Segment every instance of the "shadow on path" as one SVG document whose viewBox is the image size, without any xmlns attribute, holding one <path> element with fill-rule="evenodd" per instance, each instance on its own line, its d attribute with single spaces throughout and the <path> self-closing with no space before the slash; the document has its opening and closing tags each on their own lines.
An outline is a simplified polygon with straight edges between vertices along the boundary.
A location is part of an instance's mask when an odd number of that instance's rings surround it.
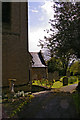
<svg viewBox="0 0 80 120">
<path fill-rule="evenodd" d="M 79 117 L 75 108 L 74 102 L 73 101 L 72 94 L 75 94 L 71 92 L 71 86 L 67 86 L 67 89 L 65 86 L 64 90 L 60 89 L 55 89 L 48 91 L 44 91 L 36 93 L 33 93 L 35 97 L 32 99 L 31 103 L 30 103 L 24 107 L 23 111 L 20 111 L 22 112 L 18 115 L 20 119 L 21 118 L 77 118 Z M 73 88 L 75 88 L 76 87 L 72 87 L 72 88 L 72 90 L 74 90 Z M 74 86 L 76 86 L 75 84 Z M 65 93 L 64 91 L 65 89 Z M 70 92 L 69 90 L 70 89 Z"/>
</svg>

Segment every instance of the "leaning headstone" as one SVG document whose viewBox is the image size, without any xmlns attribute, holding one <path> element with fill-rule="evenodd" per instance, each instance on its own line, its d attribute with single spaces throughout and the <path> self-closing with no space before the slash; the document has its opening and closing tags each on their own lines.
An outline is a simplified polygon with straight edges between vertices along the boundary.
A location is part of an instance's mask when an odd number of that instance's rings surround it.
<svg viewBox="0 0 80 120">
<path fill-rule="evenodd" d="M 63 86 L 68 85 L 68 77 L 64 77 L 63 80 Z"/>
</svg>

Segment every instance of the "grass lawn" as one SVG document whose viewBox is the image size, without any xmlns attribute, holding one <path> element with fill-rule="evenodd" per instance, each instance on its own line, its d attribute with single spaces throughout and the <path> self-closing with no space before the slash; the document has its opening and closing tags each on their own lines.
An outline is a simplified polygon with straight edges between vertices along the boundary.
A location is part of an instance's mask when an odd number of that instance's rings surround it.
<svg viewBox="0 0 80 120">
<path fill-rule="evenodd" d="M 78 80 L 77 82 L 72 83 L 74 84 L 78 84 Z M 68 85 L 73 85 L 69 83 Z"/>
<path fill-rule="evenodd" d="M 63 83 L 59 81 L 58 81 L 54 83 L 53 84 L 52 88 L 58 88 L 63 87 Z"/>
<path fill-rule="evenodd" d="M 63 83 L 59 81 L 53 83 L 50 85 L 47 81 L 47 86 L 46 83 L 42 82 L 44 83 L 41 84 L 38 79 L 38 82 L 37 80 L 33 83 L 31 84 L 33 85 L 37 85 L 46 87 L 50 88 L 48 87 L 55 88 L 59 88 L 63 86 Z"/>
<path fill-rule="evenodd" d="M 59 88 L 63 87 L 63 82 L 61 81 L 56 81 L 53 83 L 48 82 L 48 80 L 34 80 L 36 81 L 32 82 L 32 85 L 37 85 L 46 87 L 51 88 L 49 87 L 54 88 Z M 70 81 L 70 77 L 69 80 L 68 85 L 77 84 L 78 82 L 78 80 L 75 80 L 72 84 Z"/>
</svg>

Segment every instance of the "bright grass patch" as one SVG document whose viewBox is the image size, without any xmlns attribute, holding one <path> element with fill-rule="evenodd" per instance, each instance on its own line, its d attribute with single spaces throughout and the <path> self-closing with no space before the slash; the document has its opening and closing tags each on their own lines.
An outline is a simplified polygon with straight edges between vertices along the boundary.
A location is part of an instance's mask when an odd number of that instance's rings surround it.
<svg viewBox="0 0 80 120">
<path fill-rule="evenodd" d="M 32 81 L 32 85 L 45 86 L 43 87 L 54 88 L 59 88 L 63 87 L 63 78 L 66 76 L 62 76 L 64 77 L 61 77 L 59 81 L 54 81 L 56 80 L 52 81 L 48 81 L 47 79 L 37 80 Z M 68 79 L 68 85 L 75 84 L 79 83 L 78 82 L 78 77 L 76 76 L 70 76 Z"/>
<path fill-rule="evenodd" d="M 63 86 L 63 83 L 59 81 L 58 81 L 54 83 L 52 87 L 53 88 L 59 88 Z"/>
<path fill-rule="evenodd" d="M 44 79 L 43 81 L 35 80 L 36 81 L 32 82 L 32 85 L 37 85 L 46 87 L 51 88 L 59 88 L 63 86 L 63 83 L 59 81 L 54 82 L 50 82 L 47 80 L 45 81 Z"/>
</svg>

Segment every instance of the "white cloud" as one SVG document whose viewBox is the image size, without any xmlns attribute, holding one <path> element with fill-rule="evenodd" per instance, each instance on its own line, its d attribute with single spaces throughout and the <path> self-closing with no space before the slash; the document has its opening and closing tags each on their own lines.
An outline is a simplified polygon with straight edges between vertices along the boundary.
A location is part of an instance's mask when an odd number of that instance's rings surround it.
<svg viewBox="0 0 80 120">
<path fill-rule="evenodd" d="M 44 16 L 41 16 L 39 19 L 39 21 L 43 21 L 44 20 Z"/>
<path fill-rule="evenodd" d="M 31 12 L 38 13 L 38 10 L 30 10 L 33 11 Z"/>
<path fill-rule="evenodd" d="M 39 39 L 44 40 L 44 36 L 48 34 L 44 32 L 44 29 L 46 28 L 40 28 L 30 31 L 29 32 L 29 51 L 32 52 L 37 52 L 42 48 L 37 46 L 38 44 L 39 46 Z"/>
<path fill-rule="evenodd" d="M 34 27 L 30 27 L 29 34 L 29 51 L 31 52 L 34 51 L 32 52 L 37 52 L 42 48 L 37 46 L 38 44 L 39 46 L 39 39 L 44 40 L 44 36 L 45 36 L 49 35 L 45 32 L 44 31 L 44 30 L 52 28 L 51 27 L 49 23 L 48 23 L 50 18 L 51 20 L 53 17 L 54 12 L 52 7 L 51 7 L 53 4 L 53 2 L 49 1 L 46 0 L 42 6 L 38 6 L 41 8 L 41 17 L 38 18 L 39 22 L 41 21 L 42 22 L 42 26 L 40 22 L 40 27 L 37 27 L 37 25 Z M 33 12 L 36 12 L 37 14 L 38 11 L 34 8 Z"/>
<path fill-rule="evenodd" d="M 52 7 L 50 6 L 53 6 L 54 3 L 51 1 L 46 1 L 45 0 L 44 5 L 41 6 L 41 8 L 45 15 L 46 13 L 48 18 L 48 19 L 53 18 L 53 16 L 54 12 Z"/>
</svg>

